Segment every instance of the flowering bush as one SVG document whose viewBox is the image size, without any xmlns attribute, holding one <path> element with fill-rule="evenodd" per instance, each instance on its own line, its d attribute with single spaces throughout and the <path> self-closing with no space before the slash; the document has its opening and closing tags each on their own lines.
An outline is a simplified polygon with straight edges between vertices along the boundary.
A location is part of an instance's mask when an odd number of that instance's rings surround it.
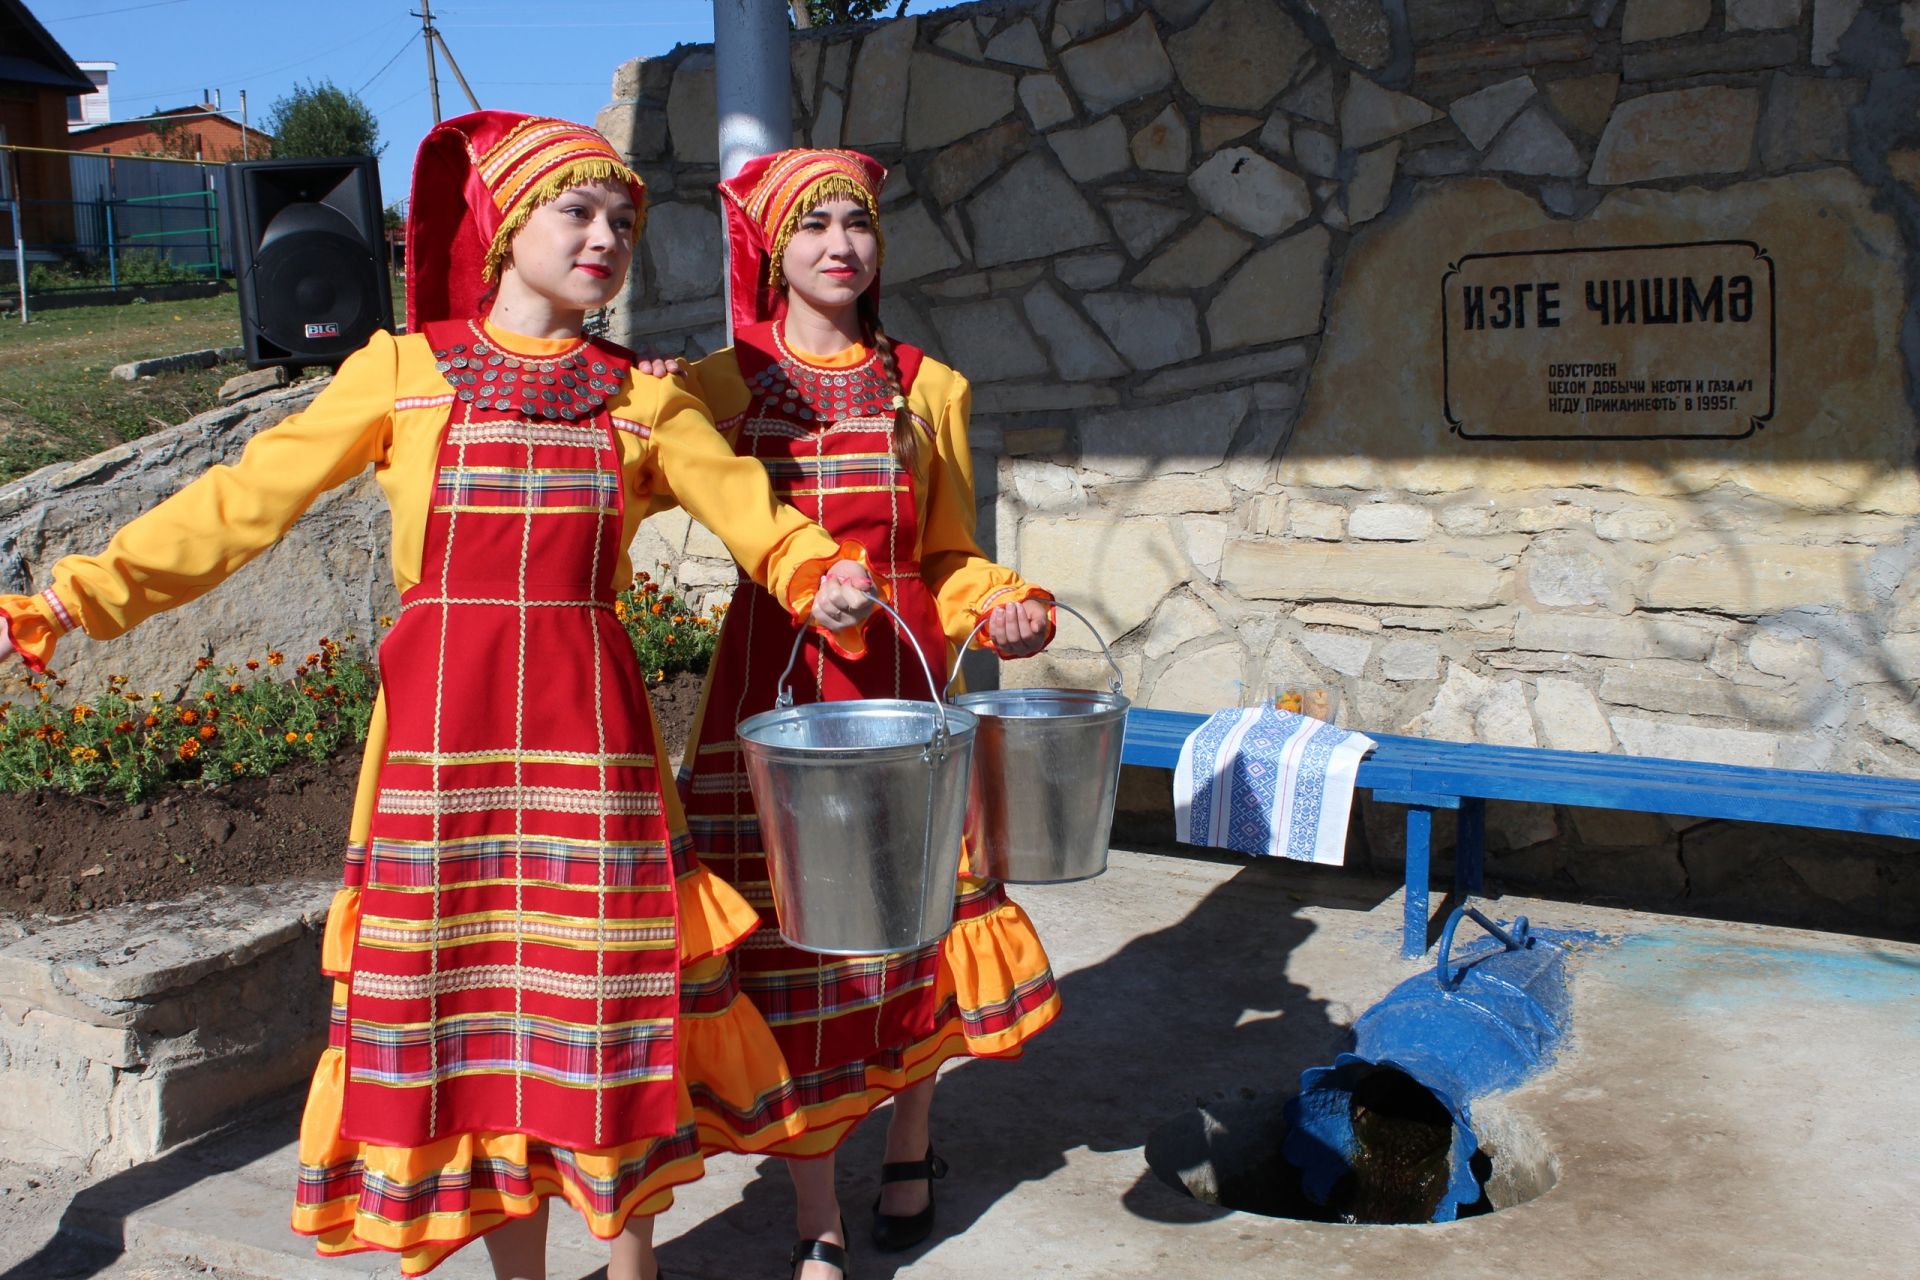
<svg viewBox="0 0 1920 1280">
<path fill-rule="evenodd" d="M 90 702 L 60 705 L 55 694 L 67 681 L 50 675 L 17 676 L 25 692 L 0 703 L 0 790 L 117 794 L 134 801 L 173 785 L 212 784 L 242 776 L 261 776 L 292 760 L 325 758 L 349 741 L 364 742 L 377 688 L 378 669 L 355 648 L 351 634 L 343 642 L 322 637 L 316 650 L 292 665 L 279 650 L 241 663 L 218 664 L 212 653 L 195 660 L 193 677 L 171 694 L 133 690 L 126 675 L 109 676 L 107 691 Z M 615 608 L 649 682 L 657 683 L 673 671 L 703 671 L 714 650 L 724 604 L 701 611 L 643 571 L 616 599 Z"/>
<path fill-rule="evenodd" d="M 717 645 L 719 625 L 727 609 L 724 604 L 712 606 L 702 613 L 693 604 L 644 571 L 635 574 L 632 584 L 616 598 L 615 613 L 628 633 L 647 681 L 657 683 L 670 673 L 680 671 L 703 672 Z"/>
<path fill-rule="evenodd" d="M 89 703 L 57 706 L 52 692 L 66 681 L 46 676 L 24 676 L 25 700 L 0 703 L 0 788 L 11 790 L 53 789 L 76 793 L 113 793 L 134 801 L 170 785 L 219 782 L 240 776 L 260 776 L 291 760 L 324 758 L 346 741 L 365 741 L 377 680 L 376 668 L 340 641 L 322 638 L 317 649 L 294 665 L 289 679 L 278 671 L 287 661 L 278 650 L 240 664 L 216 665 L 212 654 L 195 660 L 196 679 L 169 695 L 130 689 L 127 676 L 110 676 L 108 690 Z"/>
</svg>

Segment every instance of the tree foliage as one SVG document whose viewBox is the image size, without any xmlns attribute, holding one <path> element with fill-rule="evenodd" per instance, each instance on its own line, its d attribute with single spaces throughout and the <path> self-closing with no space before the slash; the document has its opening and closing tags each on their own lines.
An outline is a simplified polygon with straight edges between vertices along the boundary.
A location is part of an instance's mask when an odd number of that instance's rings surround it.
<svg viewBox="0 0 1920 1280">
<path fill-rule="evenodd" d="M 377 158 L 386 148 L 378 139 L 379 127 L 372 113 L 355 93 L 341 89 L 328 80 L 303 84 L 272 104 L 268 117 L 274 137 L 274 156 L 283 158 L 326 157 L 362 155 Z"/>
<path fill-rule="evenodd" d="M 810 26 L 817 27 L 864 21 L 887 16 L 898 18 L 905 14 L 909 0 L 804 0 Z"/>
</svg>

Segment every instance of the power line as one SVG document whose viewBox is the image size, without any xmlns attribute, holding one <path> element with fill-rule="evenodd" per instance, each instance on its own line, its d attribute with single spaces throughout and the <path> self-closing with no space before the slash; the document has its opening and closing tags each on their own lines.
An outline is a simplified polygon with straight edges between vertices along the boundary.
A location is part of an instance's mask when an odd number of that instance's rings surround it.
<svg viewBox="0 0 1920 1280">
<path fill-rule="evenodd" d="M 362 94 L 389 69 L 411 46 L 412 41 L 416 38 L 418 33 L 410 32 L 406 39 L 394 55 L 358 89 L 354 91 L 356 97 Z"/>
<path fill-rule="evenodd" d="M 55 18 L 41 19 L 47 24 L 78 20 L 186 3 L 186 0 L 153 0 L 153 2 L 125 7 Z"/>
<path fill-rule="evenodd" d="M 307 64 L 345 49 L 381 33 L 402 19 L 396 17 L 366 31 L 343 43 L 318 52 L 296 61 L 265 69 L 233 74 L 229 79 L 245 82 L 253 81 Z M 121 98 L 160 97 L 171 94 L 189 92 L 205 83 L 201 81 L 185 86 L 158 89 L 113 87 L 112 92 Z"/>
</svg>

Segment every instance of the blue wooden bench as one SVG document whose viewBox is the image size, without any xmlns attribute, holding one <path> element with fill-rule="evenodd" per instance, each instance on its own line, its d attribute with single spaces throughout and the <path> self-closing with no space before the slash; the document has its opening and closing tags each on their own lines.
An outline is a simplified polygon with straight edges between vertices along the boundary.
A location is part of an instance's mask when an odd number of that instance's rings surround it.
<svg viewBox="0 0 1920 1280">
<path fill-rule="evenodd" d="M 1483 888 L 1485 853 L 1485 802 L 1490 799 L 1765 822 L 1920 839 L 1920 780 L 1713 764 L 1669 759 L 1450 742 L 1370 732 L 1377 745 L 1358 768 L 1357 785 L 1371 790 L 1376 800 L 1407 806 L 1403 955 L 1421 956 L 1427 948 L 1432 819 L 1435 810 L 1458 811 L 1454 889 L 1463 896 Z M 1135 708 L 1128 713 L 1122 763 L 1172 770 L 1186 737 L 1206 719 L 1202 714 Z"/>
</svg>

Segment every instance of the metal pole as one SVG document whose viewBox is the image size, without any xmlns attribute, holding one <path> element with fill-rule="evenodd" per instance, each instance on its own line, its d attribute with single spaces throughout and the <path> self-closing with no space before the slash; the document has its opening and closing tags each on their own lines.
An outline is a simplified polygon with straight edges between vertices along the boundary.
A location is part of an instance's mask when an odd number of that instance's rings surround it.
<svg viewBox="0 0 1920 1280">
<path fill-rule="evenodd" d="M 425 45 L 429 86 L 433 119 L 436 125 L 442 121 L 434 48 L 434 31 L 431 18 L 430 0 L 422 0 L 422 10 L 416 15 L 422 18 L 423 28 L 423 44 Z"/>
<path fill-rule="evenodd" d="M 239 90 L 240 109 L 242 118 L 242 139 L 243 161 L 250 159 L 249 148 L 250 134 L 248 121 L 247 90 L 243 88 Z"/>
<path fill-rule="evenodd" d="M 716 73 L 717 139 L 721 178 L 733 178 L 751 158 L 787 148 L 792 134 L 788 9 L 784 0 L 713 0 Z M 731 298 L 727 299 L 729 338 L 731 342 Z"/>
<path fill-rule="evenodd" d="M 115 241 L 116 233 L 114 218 L 114 202 L 110 196 L 103 199 L 111 289 L 117 292 L 118 285 L 117 274 L 117 253 Z"/>
<path fill-rule="evenodd" d="M 718 154 L 722 179 L 733 177 L 751 158 L 787 148 L 792 134 L 788 9 L 780 0 L 714 0 Z"/>
</svg>

